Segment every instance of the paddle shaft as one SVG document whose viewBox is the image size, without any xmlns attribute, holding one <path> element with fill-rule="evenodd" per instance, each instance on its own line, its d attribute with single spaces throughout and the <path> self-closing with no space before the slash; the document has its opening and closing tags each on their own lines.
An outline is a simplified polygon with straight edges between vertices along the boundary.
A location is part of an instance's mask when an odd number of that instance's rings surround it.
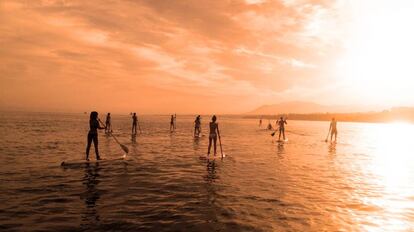
<svg viewBox="0 0 414 232">
<path fill-rule="evenodd" d="M 327 136 L 325 141 L 327 141 L 331 130 L 331 128 L 329 128 Z"/>
<path fill-rule="evenodd" d="M 111 133 L 109 133 L 120 146 L 122 146 L 122 145 L 115 136 Z M 104 125 L 102 121 L 99 119 L 97 120 L 103 125 Z"/>
<path fill-rule="evenodd" d="M 221 154 L 223 157 L 223 152 L 221 140 L 221 136 L 219 136 L 219 141 Z"/>
</svg>

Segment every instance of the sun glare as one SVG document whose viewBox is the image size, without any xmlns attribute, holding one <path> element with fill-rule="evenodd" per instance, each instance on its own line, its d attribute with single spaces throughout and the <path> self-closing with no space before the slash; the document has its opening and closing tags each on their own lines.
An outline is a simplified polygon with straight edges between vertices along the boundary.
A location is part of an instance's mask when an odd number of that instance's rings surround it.
<svg viewBox="0 0 414 232">
<path fill-rule="evenodd" d="M 338 74 L 344 83 L 349 86 L 351 91 L 362 98 L 365 104 L 381 103 L 387 105 L 398 105 L 407 104 L 413 100 L 411 92 L 414 85 L 412 62 L 414 58 L 414 32 L 411 28 L 411 23 L 414 22 L 414 15 L 412 12 L 414 5 L 414 1 L 404 1 L 400 0 L 394 1 L 358 1 L 353 2 L 351 6 L 352 12 L 351 20 L 352 22 L 349 26 L 349 38 L 345 41 L 346 47 L 346 51 L 339 63 L 339 72 Z"/>
</svg>

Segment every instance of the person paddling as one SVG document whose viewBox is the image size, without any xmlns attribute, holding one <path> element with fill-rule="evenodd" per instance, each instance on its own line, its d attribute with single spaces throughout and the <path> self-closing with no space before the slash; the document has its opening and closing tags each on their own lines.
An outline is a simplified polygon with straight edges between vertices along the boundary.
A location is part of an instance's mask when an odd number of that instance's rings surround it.
<svg viewBox="0 0 414 232">
<path fill-rule="evenodd" d="M 195 120 L 194 123 L 194 137 L 199 137 L 201 132 L 201 117 L 202 116 L 198 115 Z"/>
<path fill-rule="evenodd" d="M 137 133 L 137 123 L 138 119 L 136 114 L 134 111 L 132 118 L 132 135 L 136 135 Z"/>
<path fill-rule="evenodd" d="M 95 111 L 94 111 L 90 113 L 90 118 L 89 123 L 90 129 L 88 133 L 87 139 L 86 156 L 86 160 L 89 161 L 89 153 L 92 142 L 94 143 L 95 152 L 96 156 L 96 159 L 99 160 L 101 159 L 99 155 L 98 142 L 98 129 L 106 129 L 106 127 L 101 127 L 98 120 L 98 113 Z"/>
<path fill-rule="evenodd" d="M 337 139 L 337 133 L 338 135 L 337 128 L 337 122 L 335 118 L 332 118 L 330 125 L 329 132 L 330 130 L 331 136 L 330 140 L 331 142 L 334 135 L 335 135 L 335 143 Z"/>
<path fill-rule="evenodd" d="M 112 131 L 111 121 L 111 117 L 110 113 L 107 113 L 105 124 L 106 130 L 105 128 L 105 133 L 111 133 Z"/>
<path fill-rule="evenodd" d="M 174 115 L 171 115 L 170 124 L 170 132 L 174 132 L 175 128 L 175 120 Z"/>
<path fill-rule="evenodd" d="M 216 151 L 217 145 L 216 147 L 217 141 L 217 136 L 218 136 L 220 140 L 220 134 L 219 129 L 217 121 L 216 123 L 217 117 L 214 115 L 213 114 L 212 120 L 209 124 L 210 131 L 209 135 L 209 139 L 208 152 L 207 154 L 209 157 L 210 153 L 212 142 L 214 142 L 214 156 L 216 156 Z"/>
<path fill-rule="evenodd" d="M 279 127 L 279 141 L 281 137 L 281 135 L 283 135 L 283 140 L 286 140 L 285 135 L 285 123 L 287 126 L 287 121 L 282 117 L 280 117 L 279 121 L 278 119 L 276 123 Z"/>
</svg>

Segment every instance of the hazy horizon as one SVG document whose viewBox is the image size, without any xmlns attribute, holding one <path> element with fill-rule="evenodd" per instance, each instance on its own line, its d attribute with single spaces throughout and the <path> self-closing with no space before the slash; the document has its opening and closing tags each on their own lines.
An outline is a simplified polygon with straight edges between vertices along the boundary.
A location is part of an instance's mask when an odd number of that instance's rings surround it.
<svg viewBox="0 0 414 232">
<path fill-rule="evenodd" d="M 401 106 L 414 106 L 414 80 L 410 79 L 414 74 L 410 64 L 414 54 L 414 33 L 410 32 L 414 3 L 409 1 L 305 0 L 165 1 L 142 1 L 122 1 L 102 4 L 98 1 L 1 1 L 0 6 L 0 42 L 0 109 L 5 110 L 81 112 L 95 110 L 103 112 L 136 112 L 147 114 L 193 113 L 208 114 L 243 114 L 263 105 L 294 101 L 303 101 L 326 105 L 367 106 L 373 109 L 385 109 Z"/>
</svg>

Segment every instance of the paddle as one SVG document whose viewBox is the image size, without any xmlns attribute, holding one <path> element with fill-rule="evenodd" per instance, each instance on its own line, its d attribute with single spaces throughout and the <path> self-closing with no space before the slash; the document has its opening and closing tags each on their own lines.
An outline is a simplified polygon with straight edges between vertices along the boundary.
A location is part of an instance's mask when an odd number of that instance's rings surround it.
<svg viewBox="0 0 414 232">
<path fill-rule="evenodd" d="M 279 129 L 278 127 L 271 135 L 272 137 L 276 134 Z"/>
<path fill-rule="evenodd" d="M 221 140 L 221 136 L 219 136 L 219 141 L 221 154 L 222 158 L 225 156 L 223 152 Z"/>
<path fill-rule="evenodd" d="M 331 128 L 328 130 L 327 138 L 326 136 L 325 142 L 328 142 L 328 139 Z"/>
<path fill-rule="evenodd" d="M 139 130 L 140 132 L 141 135 L 142 133 L 142 131 L 140 126 L 139 121 L 137 121 Z"/>
<path fill-rule="evenodd" d="M 113 132 L 111 132 L 109 133 L 120 146 L 122 150 L 126 153 L 129 153 L 129 151 L 128 147 L 120 143 L 116 137 L 111 133 Z M 99 119 L 98 119 L 101 124 L 103 125 L 102 121 Z"/>
</svg>

